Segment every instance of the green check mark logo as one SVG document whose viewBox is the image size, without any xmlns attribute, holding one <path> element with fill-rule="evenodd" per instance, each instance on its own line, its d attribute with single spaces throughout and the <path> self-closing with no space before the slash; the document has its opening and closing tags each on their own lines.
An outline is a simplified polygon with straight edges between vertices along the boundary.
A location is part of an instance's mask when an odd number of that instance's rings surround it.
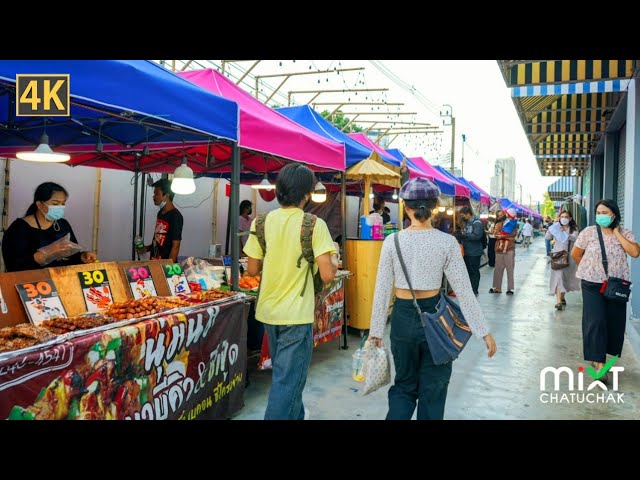
<svg viewBox="0 0 640 480">
<path fill-rule="evenodd" d="M 597 380 L 604 376 L 616 362 L 619 358 L 618 356 L 614 356 L 604 365 L 600 371 L 596 372 L 595 369 L 590 366 L 587 367 L 587 372 L 596 380 Z"/>
</svg>

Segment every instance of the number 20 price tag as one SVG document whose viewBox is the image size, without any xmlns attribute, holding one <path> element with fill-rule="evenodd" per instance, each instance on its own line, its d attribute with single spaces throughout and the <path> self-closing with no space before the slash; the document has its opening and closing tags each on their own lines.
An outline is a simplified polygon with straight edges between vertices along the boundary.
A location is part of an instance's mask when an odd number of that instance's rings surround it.
<svg viewBox="0 0 640 480">
<path fill-rule="evenodd" d="M 134 298 L 135 299 L 158 296 L 151 274 L 149 267 L 145 265 L 142 266 L 137 266 L 126 268 L 124 269 Z"/>
<path fill-rule="evenodd" d="M 163 266 L 163 271 L 172 296 L 175 296 L 179 294 L 187 294 L 191 292 L 188 282 L 180 264 L 167 264 Z"/>
</svg>

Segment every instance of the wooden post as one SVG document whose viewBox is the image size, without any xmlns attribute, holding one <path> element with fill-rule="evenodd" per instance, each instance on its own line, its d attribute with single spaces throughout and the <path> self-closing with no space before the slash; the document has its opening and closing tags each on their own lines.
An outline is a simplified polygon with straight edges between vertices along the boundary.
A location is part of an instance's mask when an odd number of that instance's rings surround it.
<svg viewBox="0 0 640 480">
<path fill-rule="evenodd" d="M 404 207 L 403 200 L 399 198 L 398 199 L 398 223 L 397 227 L 399 231 L 403 229 L 404 218 Z"/>
<path fill-rule="evenodd" d="M 364 211 L 363 215 L 368 215 L 370 210 L 369 197 L 371 189 L 371 182 L 370 177 L 369 175 L 365 176 L 364 196 L 363 201 Z"/>
<path fill-rule="evenodd" d="M 101 187 L 101 180 L 102 168 L 97 168 L 96 173 L 96 178 L 94 198 L 94 208 L 93 223 L 94 227 L 93 230 L 92 249 L 97 255 L 99 240 L 100 218 L 100 209 Z"/>
</svg>

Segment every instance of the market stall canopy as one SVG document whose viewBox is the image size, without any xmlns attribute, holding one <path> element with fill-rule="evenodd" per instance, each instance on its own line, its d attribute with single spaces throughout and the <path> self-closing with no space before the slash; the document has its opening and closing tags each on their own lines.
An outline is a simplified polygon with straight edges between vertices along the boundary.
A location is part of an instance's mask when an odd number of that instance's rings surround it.
<svg viewBox="0 0 640 480">
<path fill-rule="evenodd" d="M 322 170 L 345 171 L 345 146 L 337 141 L 331 140 L 307 129 L 267 106 L 239 87 L 223 75 L 212 69 L 205 69 L 182 72 L 178 72 L 181 77 L 207 90 L 237 103 L 240 109 L 239 133 L 238 146 L 263 154 L 275 156 L 317 167 Z M 249 157 L 243 160 L 243 167 L 255 171 L 271 171 L 282 167 L 282 162 L 273 159 Z"/>
<path fill-rule="evenodd" d="M 0 65 L 0 156 L 13 157 L 17 151 L 37 146 L 46 127 L 50 146 L 57 151 L 72 154 L 68 164 L 134 170 L 160 171 L 153 169 L 161 165 L 167 171 L 172 171 L 179 164 L 184 153 L 181 149 L 196 145 L 213 145 L 222 144 L 230 150 L 230 143 L 238 140 L 238 107 L 236 103 L 202 90 L 152 62 L 143 60 L 1 60 Z M 16 74 L 40 74 L 54 72 L 69 75 L 71 112 L 70 117 L 15 117 L 15 99 Z M 173 151 L 167 156 L 166 149 L 174 146 Z"/>
<path fill-rule="evenodd" d="M 362 145 L 378 153 L 379 156 L 386 162 L 390 164 L 395 167 L 399 168 L 401 164 L 401 160 L 396 159 L 395 157 L 386 152 L 383 148 L 376 144 L 368 138 L 366 134 L 358 132 L 360 133 L 351 133 L 347 135 L 352 138 Z"/>
<path fill-rule="evenodd" d="M 443 194 L 451 196 L 457 196 L 469 198 L 470 196 L 470 191 L 468 187 L 453 179 L 446 175 L 444 175 L 438 170 L 421 157 L 413 157 L 411 160 L 423 171 L 429 176 L 427 177 L 433 180 L 440 188 Z"/>
<path fill-rule="evenodd" d="M 490 205 L 489 196 L 479 189 L 471 182 L 467 180 L 461 176 L 457 177 L 458 181 L 470 188 L 471 195 L 472 195 L 471 199 L 477 200 L 486 205 Z"/>
<path fill-rule="evenodd" d="M 406 158 L 406 164 L 410 174 L 409 178 L 411 179 L 419 177 L 422 178 L 428 178 L 433 181 L 428 174 L 424 172 L 416 165 L 412 159 L 411 159 L 398 149 L 386 149 L 387 154 L 395 158 L 401 163 Z"/>
<path fill-rule="evenodd" d="M 385 166 L 383 164 L 377 153 L 373 152 L 371 157 L 361 161 L 346 171 L 346 178 L 352 180 L 358 180 L 367 179 L 374 183 L 386 185 L 392 187 L 399 187 L 400 179 L 400 174 L 399 174 Z"/>
<path fill-rule="evenodd" d="M 359 143 L 337 128 L 328 121 L 308 105 L 295 106 L 276 108 L 277 112 L 285 116 L 291 120 L 323 137 L 336 142 L 345 144 L 346 164 L 347 168 L 367 158 L 371 155 L 372 149 L 366 147 Z"/>
<path fill-rule="evenodd" d="M 477 189 L 481 192 L 482 196 L 487 198 L 488 200 L 487 205 L 491 205 L 493 197 L 488 193 L 481 187 L 474 182 L 473 181 L 469 181 L 470 185 L 471 184 Z"/>
</svg>

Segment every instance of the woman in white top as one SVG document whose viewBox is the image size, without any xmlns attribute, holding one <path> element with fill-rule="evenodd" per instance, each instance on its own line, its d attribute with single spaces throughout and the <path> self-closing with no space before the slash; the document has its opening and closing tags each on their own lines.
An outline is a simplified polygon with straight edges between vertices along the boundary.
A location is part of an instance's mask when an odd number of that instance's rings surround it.
<svg viewBox="0 0 640 480">
<path fill-rule="evenodd" d="M 525 223 L 522 230 L 523 240 L 524 238 L 523 244 L 523 248 L 527 248 L 530 246 L 532 237 L 533 235 L 533 227 L 529 219 L 526 219 Z"/>
<path fill-rule="evenodd" d="M 550 280 L 550 293 L 556 295 L 557 300 L 555 308 L 561 310 L 566 306 L 565 293 L 572 291 L 580 291 L 580 283 L 576 276 L 577 265 L 569 254 L 569 266 L 558 270 L 551 269 Z M 577 225 L 568 211 L 563 211 L 560 216 L 560 221 L 553 224 L 548 230 L 545 235 L 545 240 L 555 240 L 552 253 L 564 251 L 570 252 L 578 237 L 578 230 Z"/>
<path fill-rule="evenodd" d="M 384 241 L 379 262 L 370 331 L 370 341 L 381 347 L 392 292 L 395 284 L 395 300 L 391 317 L 391 350 L 394 358 L 395 372 L 394 384 L 389 391 L 389 410 L 386 419 L 410 420 L 418 404 L 417 419 L 443 419 L 444 410 L 452 363 L 436 366 L 431 357 L 422 324 L 413 303 L 413 297 L 403 273 L 394 244 L 394 235 L 390 235 Z M 428 179 L 416 178 L 404 184 L 399 195 L 404 201 L 405 210 L 411 221 L 410 227 L 398 234 L 401 252 L 420 307 L 423 311 L 434 312 L 438 303 L 443 273 L 455 290 L 461 309 L 473 333 L 484 340 L 490 357 L 496 353 L 496 344 L 486 324 L 478 302 L 474 294 L 458 243 L 455 238 L 432 227 L 430 218 L 441 190 Z"/>
</svg>

